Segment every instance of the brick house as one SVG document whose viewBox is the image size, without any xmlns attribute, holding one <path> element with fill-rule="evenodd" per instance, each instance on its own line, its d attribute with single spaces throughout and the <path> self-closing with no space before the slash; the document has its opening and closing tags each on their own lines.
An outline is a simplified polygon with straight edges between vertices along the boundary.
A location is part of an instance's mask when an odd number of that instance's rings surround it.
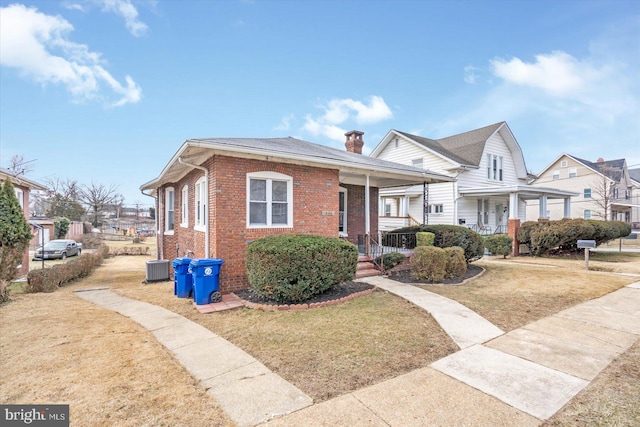
<svg viewBox="0 0 640 427">
<path fill-rule="evenodd" d="M 0 182 L 4 182 L 8 178 L 14 187 L 15 193 L 19 203 L 23 210 L 26 219 L 28 222 L 30 218 L 29 201 L 29 195 L 31 190 L 44 190 L 47 188 L 36 182 L 21 176 L 17 176 L 11 171 L 4 168 L 0 168 Z M 23 256 L 21 267 L 20 265 L 19 275 L 23 276 L 27 274 L 29 270 L 29 248 L 27 247 Z M 37 233 L 33 227 L 31 231 Z"/>
<path fill-rule="evenodd" d="M 378 235 L 378 193 L 380 188 L 446 181 L 447 177 L 426 170 L 361 155 L 363 145 L 362 132 L 352 131 L 346 134 L 346 151 L 336 149 L 293 138 L 227 138 L 191 139 L 184 142 L 158 177 L 140 186 L 141 192 L 156 198 L 158 259 L 169 259 L 187 255 L 193 258 L 219 258 L 225 261 L 220 277 L 220 290 L 224 293 L 246 288 L 248 284 L 245 263 L 245 253 L 249 243 L 263 237 L 278 234 L 313 234 L 331 237 L 342 237 L 355 244 L 364 236 Z"/>
</svg>

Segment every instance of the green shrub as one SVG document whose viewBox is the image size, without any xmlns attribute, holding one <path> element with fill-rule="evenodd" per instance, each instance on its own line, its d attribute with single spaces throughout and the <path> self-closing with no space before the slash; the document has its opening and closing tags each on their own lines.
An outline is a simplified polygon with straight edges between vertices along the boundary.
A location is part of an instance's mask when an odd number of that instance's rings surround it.
<svg viewBox="0 0 640 427">
<path fill-rule="evenodd" d="M 447 260 L 448 256 L 444 250 L 440 248 L 432 246 L 419 246 L 414 249 L 413 254 L 410 259 L 411 267 L 411 274 L 414 279 L 421 280 L 431 283 L 440 282 L 443 280 L 446 274 Z"/>
<path fill-rule="evenodd" d="M 403 262 L 407 258 L 404 254 L 397 252 L 392 252 L 381 255 L 381 256 L 376 258 L 374 262 L 378 265 L 380 265 L 386 270 L 390 269 Z"/>
<path fill-rule="evenodd" d="M 435 236 L 435 234 L 430 232 L 417 232 L 416 235 L 416 246 L 434 246 Z"/>
<path fill-rule="evenodd" d="M 358 251 L 356 246 L 342 239 L 310 235 L 279 235 L 259 239 L 248 246 L 246 259 L 249 282 L 254 292 L 265 298 L 279 302 L 292 303 L 303 301 L 322 293 L 345 281 L 352 280 L 355 275 L 357 265 Z"/>
<path fill-rule="evenodd" d="M 496 255 L 502 255 L 504 258 L 512 252 L 512 248 L 513 238 L 505 234 L 493 234 L 495 235 L 490 235 L 485 238 L 485 246 L 491 254 Z"/>
<path fill-rule="evenodd" d="M 406 241 L 401 242 L 409 249 L 413 249 L 416 245 L 416 233 L 421 232 L 430 232 L 435 235 L 434 246 L 442 248 L 456 246 L 463 248 L 466 262 L 468 263 L 481 258 L 484 253 L 484 243 L 482 237 L 477 233 L 467 227 L 454 225 L 426 225 L 422 226 L 415 226 L 405 227 L 394 230 L 383 236 L 383 245 L 390 246 L 389 244 L 394 244 L 392 237 L 394 233 L 408 233 Z"/>
<path fill-rule="evenodd" d="M 626 236 L 632 232 L 629 224 L 617 221 L 604 221 L 577 219 L 564 219 L 556 221 L 534 222 L 525 222 L 518 231 L 517 235 L 519 242 L 527 245 L 531 254 L 538 256 L 543 255 L 550 250 L 558 248 L 562 250 L 577 251 L 577 240 L 595 240 L 597 245 L 604 243 L 617 238 Z"/>
<path fill-rule="evenodd" d="M 467 264 L 464 255 L 464 251 L 462 248 L 454 246 L 455 247 L 448 247 L 443 249 L 446 255 L 447 260 L 446 264 L 445 273 L 445 278 L 459 278 L 463 276 L 466 272 L 467 268 Z"/>
<path fill-rule="evenodd" d="M 63 285 L 76 279 L 88 276 L 95 268 L 101 264 L 104 258 L 108 257 L 108 247 L 105 244 L 93 253 L 86 253 L 63 264 L 57 264 L 49 268 L 33 270 L 29 271 L 25 291 L 30 293 L 45 292 L 52 292 Z"/>
</svg>

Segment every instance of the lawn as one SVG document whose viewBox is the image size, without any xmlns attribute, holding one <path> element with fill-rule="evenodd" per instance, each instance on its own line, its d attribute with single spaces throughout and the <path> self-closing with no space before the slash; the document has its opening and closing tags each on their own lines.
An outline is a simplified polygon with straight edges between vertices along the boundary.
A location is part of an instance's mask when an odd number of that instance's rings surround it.
<svg viewBox="0 0 640 427">
<path fill-rule="evenodd" d="M 302 311 L 270 312 L 242 309 L 203 315 L 195 310 L 191 301 L 174 297 L 172 281 L 143 286 L 147 256 L 120 256 L 110 259 L 90 277 L 50 294 L 17 295 L 11 303 L 0 306 L 0 320 L 4 331 L 0 335 L 1 369 L 0 386 L 5 403 L 69 403 L 75 425 L 229 425 L 230 421 L 203 389 L 148 332 L 124 317 L 82 301 L 72 291 L 80 288 L 108 285 L 114 292 L 162 306 L 203 325 L 246 351 L 319 402 L 427 365 L 458 349 L 427 313 L 390 294 L 378 292 L 334 306 Z M 514 329 L 578 303 L 602 295 L 639 279 L 581 269 L 580 259 L 522 258 L 478 262 L 488 270 L 483 276 L 462 286 L 428 285 L 426 289 L 460 301 L 506 330 Z M 620 357 L 550 421 L 549 425 L 580 425 L 597 423 L 612 417 L 622 425 L 636 423 L 638 415 L 637 395 L 640 382 L 639 343 Z M 607 268 L 634 272 L 638 267 L 640 256 L 607 254 L 597 261 Z"/>
</svg>

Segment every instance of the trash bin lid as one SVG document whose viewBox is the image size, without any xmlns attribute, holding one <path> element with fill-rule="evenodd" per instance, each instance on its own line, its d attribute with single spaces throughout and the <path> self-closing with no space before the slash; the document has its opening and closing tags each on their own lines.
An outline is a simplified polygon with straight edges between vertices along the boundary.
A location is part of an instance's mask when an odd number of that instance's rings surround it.
<svg viewBox="0 0 640 427">
<path fill-rule="evenodd" d="M 177 257 L 179 258 L 174 259 L 172 263 L 173 266 L 184 265 L 190 264 L 191 260 L 191 258 L 181 257 Z"/>
<path fill-rule="evenodd" d="M 205 258 L 201 259 L 192 259 L 190 263 L 191 266 L 194 267 L 209 266 L 220 265 L 224 263 L 224 260 L 213 258 Z"/>
</svg>

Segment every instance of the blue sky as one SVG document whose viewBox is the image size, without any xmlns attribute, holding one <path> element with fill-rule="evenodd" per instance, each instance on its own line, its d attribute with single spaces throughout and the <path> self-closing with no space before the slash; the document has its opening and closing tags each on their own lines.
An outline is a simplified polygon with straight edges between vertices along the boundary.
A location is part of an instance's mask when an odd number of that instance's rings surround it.
<svg viewBox="0 0 640 427">
<path fill-rule="evenodd" d="M 0 166 L 7 167 L 13 154 L 34 161 L 30 178 L 41 181 L 50 178 L 71 179 L 87 184 L 117 185 L 127 205 L 153 203 L 137 187 L 156 177 L 185 139 L 208 137 L 262 137 L 291 136 L 343 149 L 345 130 L 364 130 L 365 152 L 370 152 L 391 128 L 431 138 L 444 137 L 506 120 L 523 150 L 528 169 L 537 173 L 563 152 L 591 160 L 626 158 L 629 165 L 640 163 L 640 1 L 189 1 L 84 0 L 0 2 Z"/>
</svg>

